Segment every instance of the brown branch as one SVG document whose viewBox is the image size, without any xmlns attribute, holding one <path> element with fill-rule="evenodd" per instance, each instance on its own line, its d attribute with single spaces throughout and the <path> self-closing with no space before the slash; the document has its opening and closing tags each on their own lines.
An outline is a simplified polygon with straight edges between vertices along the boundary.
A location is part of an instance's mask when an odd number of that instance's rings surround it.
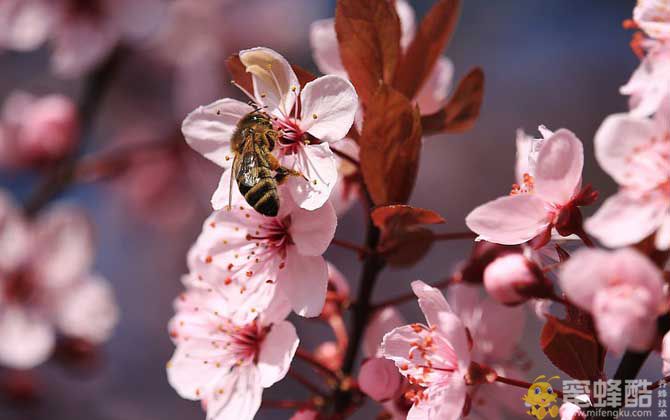
<svg viewBox="0 0 670 420">
<path fill-rule="evenodd" d="M 336 238 L 334 238 L 331 243 L 331 244 L 347 249 L 357 252 L 361 257 L 372 253 L 373 251 L 366 247 L 361 246 L 345 240 L 341 240 Z"/>
<path fill-rule="evenodd" d="M 434 234 L 434 240 L 437 241 L 460 240 L 463 239 L 475 239 L 478 235 L 473 232 L 460 232 L 456 233 L 450 233 Z"/>
</svg>

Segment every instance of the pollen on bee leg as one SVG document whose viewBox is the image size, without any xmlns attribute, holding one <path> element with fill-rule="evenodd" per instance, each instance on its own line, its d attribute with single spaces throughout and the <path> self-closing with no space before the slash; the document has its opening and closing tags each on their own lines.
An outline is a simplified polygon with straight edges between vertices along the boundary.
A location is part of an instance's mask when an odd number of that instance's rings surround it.
<svg viewBox="0 0 670 420">
<path fill-rule="evenodd" d="M 318 117 L 318 116 L 315 112 L 313 115 L 312 113 L 312 118 L 315 119 L 319 118 Z"/>
</svg>

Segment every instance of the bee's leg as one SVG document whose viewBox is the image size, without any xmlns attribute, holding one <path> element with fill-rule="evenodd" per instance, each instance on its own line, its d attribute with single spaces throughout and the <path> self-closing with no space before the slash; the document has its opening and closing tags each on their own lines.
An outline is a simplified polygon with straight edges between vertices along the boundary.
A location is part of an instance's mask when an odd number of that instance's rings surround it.
<svg viewBox="0 0 670 420">
<path fill-rule="evenodd" d="M 280 184 L 285 181 L 288 176 L 298 176 L 308 180 L 303 174 L 299 172 L 282 166 L 276 157 L 271 154 L 267 154 L 267 160 L 272 171 L 273 169 L 276 173 L 275 176 L 275 180 Z"/>
</svg>

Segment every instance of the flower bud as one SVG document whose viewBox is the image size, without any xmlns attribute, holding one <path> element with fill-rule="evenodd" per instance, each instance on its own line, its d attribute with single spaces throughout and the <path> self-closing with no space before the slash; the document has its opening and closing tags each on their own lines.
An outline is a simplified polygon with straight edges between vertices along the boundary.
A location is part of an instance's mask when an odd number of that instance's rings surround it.
<svg viewBox="0 0 670 420">
<path fill-rule="evenodd" d="M 586 418 L 584 413 L 579 406 L 572 403 L 565 403 L 561 405 L 559 412 L 561 420 L 582 420 Z"/>
<path fill-rule="evenodd" d="M 392 398 L 398 391 L 402 383 L 402 378 L 397 369 L 393 361 L 387 359 L 377 358 L 366 360 L 361 367 L 358 379 L 361 391 L 376 401 L 381 402 Z"/>
<path fill-rule="evenodd" d="M 529 288 L 540 284 L 537 272 L 530 261 L 522 255 L 514 253 L 506 255 L 498 258 L 488 265 L 484 272 L 484 285 L 487 291 L 493 298 L 502 303 L 511 305 L 520 303 L 526 300 L 528 296 L 525 296 L 519 291 L 524 288 Z"/>
<path fill-rule="evenodd" d="M 29 162 L 51 161 L 60 158 L 69 152 L 75 144 L 78 131 L 78 120 L 76 107 L 70 99 L 61 95 L 50 95 L 34 101 L 26 112 L 18 130 L 17 136 L 22 158 Z"/>
</svg>

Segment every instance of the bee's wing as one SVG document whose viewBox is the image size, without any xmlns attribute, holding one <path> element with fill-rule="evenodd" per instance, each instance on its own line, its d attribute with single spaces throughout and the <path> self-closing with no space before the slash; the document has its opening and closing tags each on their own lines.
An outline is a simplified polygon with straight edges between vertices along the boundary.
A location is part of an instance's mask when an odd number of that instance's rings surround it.
<svg viewBox="0 0 670 420">
<path fill-rule="evenodd" d="M 256 185 L 261 180 L 259 168 L 261 164 L 259 153 L 253 140 L 248 139 L 244 145 L 243 149 L 240 155 L 239 171 L 237 177 L 238 184 L 241 190 L 244 189 L 249 189 Z"/>
</svg>

